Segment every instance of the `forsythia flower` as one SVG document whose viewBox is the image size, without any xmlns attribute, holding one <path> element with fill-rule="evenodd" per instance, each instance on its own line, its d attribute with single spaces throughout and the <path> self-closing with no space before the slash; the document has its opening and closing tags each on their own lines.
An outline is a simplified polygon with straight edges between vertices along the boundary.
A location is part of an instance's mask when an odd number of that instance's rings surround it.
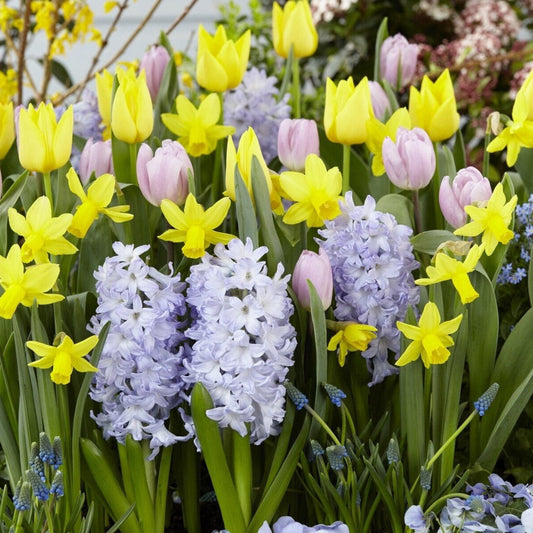
<svg viewBox="0 0 533 533">
<path fill-rule="evenodd" d="M 22 259 L 25 263 L 35 260 L 37 264 L 49 262 L 48 254 L 57 255 L 65 255 L 74 254 L 77 250 L 76 246 L 66 240 L 63 236 L 71 224 L 73 216 L 69 213 L 62 214 L 58 217 L 52 217 L 50 201 L 47 196 L 41 196 L 35 200 L 28 210 L 25 217 L 12 208 L 8 210 L 9 223 L 13 231 L 25 239 L 21 249 Z"/>
<path fill-rule="evenodd" d="M 328 350 L 333 351 L 339 347 L 338 356 L 338 360 L 340 367 L 344 366 L 346 357 L 348 351 L 365 351 L 368 347 L 369 342 L 377 337 L 376 332 L 377 328 L 373 326 L 355 323 L 346 323 L 330 340 L 327 347 Z"/>
<path fill-rule="evenodd" d="M 115 222 L 120 223 L 128 221 L 132 219 L 134 215 L 124 212 L 129 210 L 129 205 L 123 205 L 108 207 L 115 191 L 115 177 L 110 174 L 104 174 L 96 179 L 91 185 L 86 194 L 84 190 L 78 176 L 72 167 L 68 172 L 67 176 L 69 187 L 72 193 L 79 197 L 82 203 L 77 208 L 68 231 L 77 237 L 84 238 L 91 225 L 98 217 L 101 212 Z"/>
<path fill-rule="evenodd" d="M 158 237 L 164 240 L 174 242 L 185 242 L 182 249 L 184 256 L 192 258 L 198 258 L 203 256 L 207 247 L 211 244 L 221 243 L 226 244 L 235 237 L 230 234 L 214 231 L 224 220 L 230 207 L 231 202 L 229 198 L 223 198 L 206 210 L 198 203 L 193 195 L 189 194 L 186 200 L 183 212 L 178 206 L 168 199 L 163 199 L 160 206 L 164 216 L 174 229 L 167 230 Z"/>
<path fill-rule="evenodd" d="M 243 77 L 247 67 L 250 49 L 251 33 L 248 29 L 236 42 L 227 38 L 224 26 L 219 25 L 213 37 L 200 24 L 199 31 L 196 73 L 197 82 L 202 87 L 211 92 L 222 92 L 228 89 L 232 89 L 241 83 Z"/>
<path fill-rule="evenodd" d="M 17 74 L 15 70 L 11 69 L 7 69 L 5 73 L 0 71 L 0 103 L 6 104 L 17 94 L 18 86 L 17 78 Z"/>
<path fill-rule="evenodd" d="M 331 220 L 341 213 L 339 202 L 342 198 L 340 194 L 342 187 L 342 175 L 337 167 L 328 170 L 322 160 L 315 154 L 311 154 L 306 158 L 304 174 L 291 171 L 283 172 L 280 177 L 281 186 L 285 196 L 294 201 L 285 214 L 283 221 L 289 224 L 295 224 L 305 220 L 309 227 L 319 227 L 323 225 L 325 220 Z"/>
<path fill-rule="evenodd" d="M 68 108 L 58 121 L 52 104 L 41 103 L 36 110 L 31 103 L 27 109 L 21 108 L 19 117 L 18 130 L 18 152 L 21 165 L 27 170 L 48 173 L 66 164 L 70 157 L 72 149 L 73 127 L 73 106 Z"/>
<path fill-rule="evenodd" d="M 485 252 L 489 257 L 493 253 L 498 243 L 506 244 L 514 237 L 514 232 L 509 228 L 512 218 L 513 213 L 517 203 L 517 196 L 515 195 L 506 203 L 505 195 L 502 183 L 498 183 L 493 192 L 485 207 L 478 207 L 471 205 L 464 208 L 466 212 L 471 218 L 471 222 L 455 230 L 454 234 L 461 236 L 476 236 L 482 233 L 482 243 L 485 244 Z"/>
<path fill-rule="evenodd" d="M 472 285 L 467 274 L 474 270 L 484 250 L 484 245 L 475 245 L 471 248 L 463 263 L 443 252 L 436 253 L 435 266 L 427 266 L 426 271 L 428 278 L 419 279 L 414 282 L 418 285 L 427 285 L 444 281 L 451 280 L 459 295 L 463 304 L 469 303 L 476 299 L 479 295 Z"/>
<path fill-rule="evenodd" d="M 152 102 L 146 80 L 146 74 L 143 69 L 137 78 L 132 70 L 125 72 L 118 69 L 117 74 L 119 85 L 114 96 L 111 111 L 111 128 L 114 135 L 119 139 L 130 144 L 138 143 L 147 139 L 152 132 L 154 123 Z"/>
<path fill-rule="evenodd" d="M 162 121 L 168 129 L 178 136 L 178 142 L 183 145 L 188 154 L 194 157 L 208 154 L 214 151 L 219 140 L 231 135 L 235 130 L 232 126 L 217 125 L 221 111 L 220 101 L 217 95 L 212 93 L 203 100 L 197 109 L 184 95 L 179 95 L 176 99 L 176 106 L 177 114 L 165 113 L 161 115 Z"/>
<path fill-rule="evenodd" d="M 413 127 L 420 127 L 427 132 L 432 141 L 441 141 L 449 138 L 456 132 L 459 126 L 459 115 L 457 110 L 453 84 L 447 68 L 434 83 L 427 75 L 423 77 L 420 91 L 411 85 L 409 100 L 409 111 Z"/>
<path fill-rule="evenodd" d="M 54 286 L 59 275 L 59 265 L 50 263 L 30 266 L 24 271 L 24 265 L 22 261 L 21 250 L 18 244 L 13 244 L 6 257 L 0 256 L 0 285 L 5 290 L 0 299 L 0 318 L 11 319 L 18 305 L 21 304 L 27 307 L 31 307 L 35 301 L 39 304 L 50 304 L 64 299 L 64 295 L 56 294 L 44 294 Z"/>
<path fill-rule="evenodd" d="M 441 364 L 446 362 L 449 358 L 450 352 L 447 348 L 453 345 L 454 342 L 450 335 L 457 331 L 462 319 L 462 313 L 450 321 L 442 322 L 437 305 L 432 302 L 428 302 L 425 306 L 419 321 L 419 327 L 398 321 L 396 325 L 399 330 L 409 339 L 413 340 L 396 362 L 396 365 L 403 366 L 417 359 L 421 355 L 424 367 L 429 368 L 430 364 Z"/>
<path fill-rule="evenodd" d="M 78 343 L 74 344 L 71 338 L 67 335 L 61 334 L 62 339 L 58 346 L 52 346 L 36 341 L 30 341 L 26 342 L 26 346 L 42 359 L 27 364 L 33 367 L 44 369 L 52 367 L 50 378 L 56 384 L 64 385 L 70 383 L 71 375 L 74 369 L 80 372 L 95 372 L 99 370 L 83 357 L 88 354 L 96 345 L 98 341 L 98 336 L 93 335 Z"/>
</svg>

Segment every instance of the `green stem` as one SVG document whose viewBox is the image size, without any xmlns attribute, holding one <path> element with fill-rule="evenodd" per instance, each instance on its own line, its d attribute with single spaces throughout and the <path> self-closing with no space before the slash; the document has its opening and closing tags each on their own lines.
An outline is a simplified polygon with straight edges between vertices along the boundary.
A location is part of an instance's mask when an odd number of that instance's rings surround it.
<svg viewBox="0 0 533 533">
<path fill-rule="evenodd" d="M 415 233 L 418 234 L 422 233 L 422 227 L 421 214 L 419 196 L 419 191 L 413 189 L 412 194 L 413 207 L 414 213 Z"/>
<path fill-rule="evenodd" d="M 242 436 L 236 432 L 232 430 L 233 452 L 233 472 L 235 485 L 245 524 L 249 524 L 252 513 L 251 497 L 252 485 L 252 461 L 249 435 Z"/>
<path fill-rule="evenodd" d="M 43 179 L 45 194 L 49 200 L 50 201 L 51 211 L 53 214 L 53 198 L 51 182 L 51 173 L 49 172 L 44 172 L 43 175 Z"/>
<path fill-rule="evenodd" d="M 301 118 L 301 99 L 300 84 L 300 80 L 299 59 L 294 57 L 292 61 L 292 83 L 293 105 L 293 110 L 294 118 Z"/>
<path fill-rule="evenodd" d="M 428 507 L 425 513 L 427 515 L 435 509 L 438 509 L 441 504 L 451 498 L 459 497 L 460 498 L 466 499 L 470 496 L 469 495 L 464 493 L 448 493 L 435 501 Z"/>
<path fill-rule="evenodd" d="M 438 143 L 434 141 L 435 161 L 435 172 L 431 181 L 431 185 L 433 190 L 434 212 L 435 216 L 435 229 L 440 229 L 444 228 L 444 220 L 440 208 L 439 197 L 440 181 L 439 158 Z"/>
<path fill-rule="evenodd" d="M 48 527 L 47 529 L 48 533 L 54 533 L 53 520 L 52 518 L 50 506 L 47 504 L 45 504 L 44 507 L 47 525 Z"/>
<path fill-rule="evenodd" d="M 138 184 L 137 177 L 136 167 L 138 150 L 138 143 L 134 143 L 129 145 L 130 170 L 129 177 L 129 183 Z"/>
<path fill-rule="evenodd" d="M 133 244 L 134 242 L 133 234 L 132 230 L 131 221 L 127 221 L 122 223 L 124 229 L 125 239 L 125 244 Z M 126 201 L 125 196 L 117 180 L 115 180 L 115 189 L 117 197 L 119 204 L 123 205 L 127 205 Z"/>
<path fill-rule="evenodd" d="M 161 459 L 159 464 L 157 481 L 157 485 L 155 503 L 155 533 L 164 533 L 165 529 L 166 507 L 168 492 L 168 482 L 169 478 L 172 454 L 172 446 L 166 446 L 161 453 Z"/>
<path fill-rule="evenodd" d="M 350 188 L 350 167 L 351 145 L 343 145 L 343 185 L 342 190 L 343 196 Z"/>
<path fill-rule="evenodd" d="M 484 152 L 483 156 L 482 173 L 484 177 L 488 176 L 489 171 L 490 159 L 490 155 L 487 148 L 491 140 L 491 132 L 490 127 L 487 123 L 487 128 L 485 133 L 484 142 Z"/>
<path fill-rule="evenodd" d="M 313 418 L 319 423 L 332 439 L 336 445 L 342 446 L 341 442 L 326 423 L 315 410 L 308 405 L 303 406 Z"/>
</svg>

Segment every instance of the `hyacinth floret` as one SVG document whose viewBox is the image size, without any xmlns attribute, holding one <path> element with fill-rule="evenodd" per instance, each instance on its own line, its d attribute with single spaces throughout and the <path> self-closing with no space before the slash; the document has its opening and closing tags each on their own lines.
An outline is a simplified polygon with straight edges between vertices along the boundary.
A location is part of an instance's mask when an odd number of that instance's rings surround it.
<svg viewBox="0 0 533 533">
<path fill-rule="evenodd" d="M 63 461 L 63 457 L 61 440 L 59 436 L 55 436 L 53 440 L 52 448 L 54 457 L 50 464 L 56 468 L 62 465 Z"/>
<path fill-rule="evenodd" d="M 38 474 L 34 471 L 30 469 L 25 472 L 27 479 L 31 485 L 34 494 L 38 500 L 43 501 L 47 501 L 50 493 L 48 488 L 45 483 Z"/>
<path fill-rule="evenodd" d="M 412 272 L 420 266 L 413 256 L 413 249 L 409 239 L 412 233 L 411 228 L 401 224 L 390 214 L 377 211 L 375 201 L 371 196 L 367 197 L 363 206 L 356 206 L 349 190 L 341 204 L 342 214 L 331 221 L 326 221 L 326 228 L 318 231 L 323 240 L 317 240 L 328 255 L 332 268 L 336 303 L 334 314 L 338 321 L 351 321 L 377 327 L 377 338 L 372 340 L 362 354 L 372 375 L 371 385 L 381 382 L 386 377 L 399 371 L 389 361 L 388 354 L 390 350 L 398 358 L 400 350 L 400 333 L 395 323 L 404 319 L 409 306 L 415 306 L 419 300 L 419 291 L 415 284 Z"/>
<path fill-rule="evenodd" d="M 498 391 L 499 387 L 498 383 L 493 383 L 474 403 L 474 407 L 478 412 L 480 417 L 484 415 L 494 400 Z"/>
<path fill-rule="evenodd" d="M 62 497 L 64 494 L 64 490 L 63 475 L 61 471 L 57 470 L 52 481 L 50 489 L 50 493 L 54 495 L 58 498 Z"/>
<path fill-rule="evenodd" d="M 283 119 L 290 117 L 291 107 L 287 104 L 289 95 L 285 95 L 278 101 L 279 90 L 276 88 L 277 78 L 273 76 L 268 77 L 265 71 L 254 67 L 246 72 L 240 85 L 235 89 L 226 93 L 224 99 L 224 122 L 235 127 L 235 132 L 233 136 L 236 145 L 242 134 L 250 127 L 254 130 L 258 138 L 262 153 L 267 163 L 277 155 L 277 140 L 279 127 Z"/>
<path fill-rule="evenodd" d="M 345 447 L 341 445 L 331 445 L 326 448 L 326 455 L 331 469 L 336 471 L 344 468 L 344 458 L 348 458 L 348 453 Z"/>
<path fill-rule="evenodd" d="M 29 482 L 23 482 L 20 479 L 16 486 L 14 494 L 12 500 L 13 500 L 14 508 L 18 511 L 25 511 L 31 509 L 31 486 Z"/>
<path fill-rule="evenodd" d="M 309 402 L 309 401 L 305 394 L 298 389 L 287 379 L 284 383 L 285 389 L 286 387 L 288 397 L 295 406 L 298 411 L 305 407 Z"/>
<path fill-rule="evenodd" d="M 187 353 L 183 343 L 185 324 L 182 320 L 186 310 L 183 292 L 185 285 L 169 266 L 170 274 L 163 274 L 150 266 L 140 257 L 150 249 L 148 245 L 137 247 L 115 242 L 113 248 L 115 255 L 107 258 L 94 274 L 98 296 L 98 307 L 88 329 L 97 335 L 107 322 L 111 323 L 95 376 L 91 386 L 90 395 L 92 399 L 102 404 L 100 413 L 91 415 L 102 429 L 105 438 L 114 437 L 123 444 L 128 433 L 137 441 L 150 439 L 151 459 L 157 454 L 160 446 L 169 446 L 179 439 L 163 425 L 172 410 L 184 399 L 187 384 L 182 381 L 183 360 Z"/>
<path fill-rule="evenodd" d="M 321 383 L 328 396 L 333 404 L 338 407 L 341 407 L 342 400 L 346 398 L 346 394 L 340 389 L 328 383 Z"/>
<path fill-rule="evenodd" d="M 387 447 L 386 454 L 387 460 L 389 464 L 397 463 L 400 462 L 401 458 L 400 452 L 397 440 L 395 438 L 391 438 Z"/>
<path fill-rule="evenodd" d="M 317 441 L 311 438 L 310 443 L 310 453 L 312 458 L 314 459 L 315 457 L 324 455 L 325 451 L 321 444 Z"/>
<path fill-rule="evenodd" d="M 266 247 L 254 248 L 250 238 L 245 243 L 234 238 L 227 246 L 216 244 L 213 255 L 204 254 L 201 263 L 191 266 L 186 297 L 193 319 L 192 325 L 185 333 L 191 343 L 191 357 L 183 362 L 187 370 L 182 380 L 191 384 L 201 382 L 209 392 L 215 407 L 207 411 L 207 416 L 218 423 L 220 427 L 230 427 L 243 436 L 250 430 L 250 441 L 256 444 L 279 432 L 279 423 L 284 419 L 285 388 L 283 384 L 292 361 L 296 344 L 295 331 L 289 320 L 293 312 L 293 306 L 287 292 L 288 276 L 283 276 L 283 267 L 280 263 L 273 277 L 268 276 L 266 264 L 261 259 L 267 251 Z"/>
</svg>

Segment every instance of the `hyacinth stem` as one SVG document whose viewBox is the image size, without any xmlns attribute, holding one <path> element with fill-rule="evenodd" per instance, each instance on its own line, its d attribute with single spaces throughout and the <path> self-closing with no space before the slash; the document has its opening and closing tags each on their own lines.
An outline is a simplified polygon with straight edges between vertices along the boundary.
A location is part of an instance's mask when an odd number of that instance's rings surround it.
<svg viewBox="0 0 533 533">
<path fill-rule="evenodd" d="M 292 84 L 293 106 L 293 112 L 294 118 L 301 118 L 301 99 L 300 82 L 300 78 L 299 59 L 294 57 L 293 57 L 291 66 L 292 68 Z"/>
<path fill-rule="evenodd" d="M 319 423 L 332 439 L 336 445 L 342 446 L 342 444 L 334 433 L 324 420 L 320 416 L 316 411 L 307 404 L 303 406 L 311 416 Z"/>
<path fill-rule="evenodd" d="M 158 469 L 156 493 L 155 498 L 155 533 L 163 533 L 165 530 L 166 506 L 168 491 L 168 484 L 172 455 L 172 446 L 162 447 L 161 458 Z"/>
<path fill-rule="evenodd" d="M 50 202 L 51 210 L 52 214 L 54 210 L 53 207 L 53 197 L 51 183 L 51 173 L 49 172 L 44 172 L 43 175 L 43 181 L 45 193 Z"/>
<path fill-rule="evenodd" d="M 45 512 L 47 529 L 43 527 L 43 531 L 48 531 L 48 533 L 54 533 L 53 520 L 51 512 L 50 505 L 46 504 L 45 503 L 44 508 Z"/>
<path fill-rule="evenodd" d="M 342 194 L 344 195 L 350 188 L 350 167 L 351 145 L 343 145 L 343 170 L 342 174 L 343 178 Z"/>
<path fill-rule="evenodd" d="M 245 524 L 249 524 L 252 514 L 251 503 L 252 481 L 252 461 L 249 435 L 242 436 L 235 431 L 232 431 L 233 451 L 233 468 L 234 480 L 237 493 Z"/>
</svg>

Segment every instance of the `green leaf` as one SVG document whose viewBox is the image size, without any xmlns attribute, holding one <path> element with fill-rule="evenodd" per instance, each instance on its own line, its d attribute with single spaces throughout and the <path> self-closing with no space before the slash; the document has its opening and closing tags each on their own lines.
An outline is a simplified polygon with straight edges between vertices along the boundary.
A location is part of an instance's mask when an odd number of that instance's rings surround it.
<svg viewBox="0 0 533 533">
<path fill-rule="evenodd" d="M 400 194 L 394 193 L 392 194 L 387 194 L 381 197 L 377 202 L 376 209 L 380 211 L 392 214 L 396 219 L 397 222 L 412 228 L 414 227 L 413 210 L 412 202 L 406 197 Z"/>
<path fill-rule="evenodd" d="M 449 231 L 445 230 L 428 230 L 416 235 L 411 238 L 411 243 L 416 251 L 433 255 L 441 244 L 448 241 L 457 241 L 462 240 Z"/>
<path fill-rule="evenodd" d="M 8 225 L 8 209 L 14 206 L 22 193 L 26 185 L 28 176 L 28 171 L 25 171 L 17 178 L 13 184 L 3 195 L 0 200 L 0 255 L 6 255 L 8 247 L 7 229 Z"/>
<path fill-rule="evenodd" d="M 244 533 L 246 528 L 240 507 L 237 492 L 231 476 L 230 470 L 226 459 L 218 425 L 216 422 L 207 417 L 206 412 L 214 407 L 208 391 L 201 383 L 196 383 L 193 389 L 191 397 L 191 409 L 197 435 L 201 445 L 204 458 L 221 512 L 225 528 L 233 533 Z"/>
<path fill-rule="evenodd" d="M 379 27 L 377 32 L 375 44 L 374 65 L 374 80 L 378 81 L 381 77 L 380 72 L 380 59 L 381 47 L 384 40 L 389 36 L 388 29 L 388 21 L 387 17 L 384 17 Z"/>
<path fill-rule="evenodd" d="M 466 155 L 465 150 L 464 141 L 461 129 L 459 128 L 455 135 L 455 139 L 453 149 L 453 156 L 455 164 L 455 167 L 461 169 L 466 167 Z"/>
<path fill-rule="evenodd" d="M 236 200 L 235 204 L 237 217 L 239 238 L 245 243 L 248 236 L 252 241 L 254 248 L 258 247 L 259 243 L 257 223 L 255 212 L 250 195 L 237 167 L 235 168 L 235 190 Z"/>
</svg>

